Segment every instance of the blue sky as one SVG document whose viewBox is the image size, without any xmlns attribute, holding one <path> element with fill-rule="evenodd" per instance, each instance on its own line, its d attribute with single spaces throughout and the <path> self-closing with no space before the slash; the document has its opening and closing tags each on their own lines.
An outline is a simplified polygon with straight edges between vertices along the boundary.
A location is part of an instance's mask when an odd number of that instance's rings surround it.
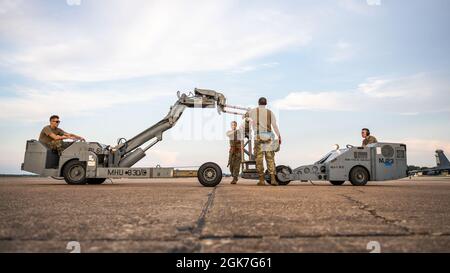
<svg viewBox="0 0 450 273">
<path fill-rule="evenodd" d="M 277 113 L 283 140 L 282 150 L 277 154 L 277 163 L 294 166 L 311 163 L 331 149 L 333 144 L 360 144 L 360 128 L 368 126 L 379 140 L 401 142 L 408 144 L 408 160 L 410 164 L 434 166 L 434 150 L 440 148 L 450 153 L 450 51 L 449 18 L 450 0 L 421 1 L 401 0 L 283 1 L 176 1 L 62 0 L 40 1 L 0 0 L 0 173 L 19 173 L 26 140 L 36 138 L 50 115 L 56 113 L 61 116 L 63 130 L 81 134 L 88 140 L 113 145 L 119 137 L 130 138 L 162 118 L 176 99 L 176 90 L 190 92 L 196 87 L 214 89 L 225 94 L 232 105 L 253 106 L 260 96 L 267 96 L 271 108 Z M 189 166 L 213 160 L 225 168 L 227 160 L 227 142 L 224 134 L 230 121 L 238 118 L 216 114 L 215 110 L 188 109 L 174 129 L 165 133 L 163 141 L 150 150 L 139 166 Z"/>
</svg>

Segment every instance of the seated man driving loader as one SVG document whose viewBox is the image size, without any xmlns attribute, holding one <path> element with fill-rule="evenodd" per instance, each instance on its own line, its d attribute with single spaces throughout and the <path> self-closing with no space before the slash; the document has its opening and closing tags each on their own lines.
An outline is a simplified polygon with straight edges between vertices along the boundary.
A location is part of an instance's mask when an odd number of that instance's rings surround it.
<svg viewBox="0 0 450 273">
<path fill-rule="evenodd" d="M 378 142 L 376 138 L 370 134 L 370 130 L 367 128 L 363 128 L 361 133 L 362 139 L 363 137 L 362 147 L 364 147 L 368 145 L 369 144 L 376 143 Z"/>
<path fill-rule="evenodd" d="M 39 137 L 39 141 L 51 149 L 55 151 L 60 155 L 64 149 L 68 147 L 69 143 L 62 142 L 64 139 L 68 139 L 85 141 L 84 138 L 74 134 L 68 133 L 58 127 L 60 123 L 59 116 L 55 115 L 52 115 L 49 120 L 50 120 L 50 125 L 45 126 L 42 130 Z"/>
</svg>

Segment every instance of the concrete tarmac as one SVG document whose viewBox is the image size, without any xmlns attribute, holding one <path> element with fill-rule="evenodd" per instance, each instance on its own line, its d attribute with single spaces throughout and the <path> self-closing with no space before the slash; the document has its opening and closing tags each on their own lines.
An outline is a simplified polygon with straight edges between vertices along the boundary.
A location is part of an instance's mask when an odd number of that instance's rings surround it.
<svg viewBox="0 0 450 273">
<path fill-rule="evenodd" d="M 1 177 L 0 182 L 0 252 L 70 252 L 65 248 L 70 241 L 79 242 L 81 252 L 369 252 L 374 249 L 384 252 L 450 252 L 450 177 L 423 177 L 383 182 L 369 182 L 366 186 L 356 187 L 347 182 L 342 186 L 334 186 L 325 182 L 305 183 L 293 182 L 287 186 L 256 186 L 256 181 L 241 179 L 237 185 L 230 185 L 230 178 L 225 178 L 217 188 L 201 187 L 196 178 L 139 180 L 131 179 L 116 179 L 101 185 L 70 186 L 61 181 L 45 178 L 21 177 Z"/>
</svg>

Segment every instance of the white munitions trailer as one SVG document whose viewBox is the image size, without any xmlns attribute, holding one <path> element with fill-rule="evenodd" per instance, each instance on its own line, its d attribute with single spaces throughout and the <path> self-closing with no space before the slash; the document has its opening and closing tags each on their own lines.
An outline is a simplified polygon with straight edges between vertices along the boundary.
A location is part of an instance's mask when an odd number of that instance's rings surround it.
<svg viewBox="0 0 450 273">
<path fill-rule="evenodd" d="M 359 186 L 365 185 L 369 181 L 380 181 L 401 179 L 408 176 L 406 150 L 406 145 L 397 143 L 376 143 L 361 147 L 357 147 L 350 145 L 343 149 L 338 148 L 328 153 L 318 161 L 311 165 L 300 166 L 292 170 L 290 167 L 281 165 L 277 167 L 277 173 L 276 177 L 280 185 L 286 185 L 292 181 L 300 181 L 304 182 L 311 181 L 329 181 L 334 185 L 342 185 L 346 181 L 350 181 L 352 185 Z"/>
</svg>

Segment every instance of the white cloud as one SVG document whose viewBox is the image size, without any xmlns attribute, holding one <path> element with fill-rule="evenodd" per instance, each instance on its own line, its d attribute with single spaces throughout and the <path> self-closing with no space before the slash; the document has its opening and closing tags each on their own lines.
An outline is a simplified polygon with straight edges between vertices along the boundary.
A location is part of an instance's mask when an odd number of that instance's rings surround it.
<svg viewBox="0 0 450 273">
<path fill-rule="evenodd" d="M 334 91 L 326 92 L 313 92 L 303 91 L 301 92 L 295 92 L 288 94 L 285 98 L 275 101 L 275 107 L 280 109 L 291 110 L 307 110 L 340 111 L 353 110 L 354 108 L 353 103 L 346 97 L 351 95 L 351 92 L 338 92 Z"/>
<path fill-rule="evenodd" d="M 11 11 L 16 10 L 19 5 L 22 4 L 22 0 L 1 0 L 0 3 L 0 14 L 6 14 L 6 13 Z"/>
<path fill-rule="evenodd" d="M 46 120 L 49 115 L 57 113 L 66 116 L 82 116 L 89 115 L 96 111 L 112 107 L 116 105 L 153 100 L 161 96 L 168 94 L 167 92 L 142 90 L 135 90 L 124 92 L 120 90 L 108 90 L 107 92 L 95 90 L 86 90 L 82 91 L 78 90 L 57 89 L 51 90 L 19 89 L 16 96 L 3 98 L 0 102 L 0 120 L 11 119 L 32 122 Z"/>
<path fill-rule="evenodd" d="M 327 59 L 328 61 L 333 63 L 337 62 L 346 61 L 350 59 L 354 56 L 356 52 L 356 48 L 351 44 L 347 42 L 343 41 L 340 41 L 333 45 L 332 52 L 333 50 L 332 56 Z"/>
<path fill-rule="evenodd" d="M 435 95 L 444 95 L 448 88 L 448 81 L 446 82 L 431 75 L 422 73 L 410 76 L 398 78 L 383 78 L 379 77 L 369 78 L 366 82 L 359 85 L 357 89 L 370 97 L 383 98 L 417 97 L 426 98 Z"/>
<path fill-rule="evenodd" d="M 243 64 L 247 61 L 293 46 L 304 45 L 310 41 L 308 17 L 302 18 L 302 26 L 299 22 L 299 16 L 291 16 L 280 11 L 274 2 L 270 7 L 250 3 L 235 5 L 235 1 L 153 1 L 136 0 L 132 1 L 83 1 L 83 5 L 76 8 L 84 11 L 79 18 L 68 12 L 68 18 L 55 20 L 44 8 L 35 8 L 27 1 L 21 5 L 6 9 L 6 15 L 0 19 L 0 37 L 8 42 L 13 48 L 0 52 L 0 59 L 5 69 L 9 69 L 29 77 L 43 81 L 95 81 L 119 79 L 167 73 L 178 73 L 230 69 Z M 75 9 L 68 5 L 67 9 Z"/>
<path fill-rule="evenodd" d="M 231 71 L 231 73 L 236 74 L 238 74 L 250 72 L 263 69 L 267 69 L 275 67 L 279 65 L 280 64 L 276 62 L 272 62 L 270 63 L 266 63 L 255 65 L 247 65 L 239 67 L 236 68 Z"/>
<path fill-rule="evenodd" d="M 375 5 L 371 5 L 371 3 L 375 0 L 338 0 L 338 4 L 343 8 L 351 12 L 363 15 L 367 15 L 369 12 L 369 8 L 370 8 Z"/>
<path fill-rule="evenodd" d="M 294 110 L 339 111 L 348 111 L 379 110 L 407 115 L 417 114 L 425 112 L 450 111 L 450 96 L 449 98 L 450 81 L 447 76 L 428 74 L 423 73 L 399 78 L 386 78 L 380 77 L 367 79 L 367 81 L 359 85 L 356 89 L 348 91 L 327 91 L 317 92 L 303 91 L 290 93 L 285 98 L 277 100 L 275 104 L 279 109 Z"/>
<path fill-rule="evenodd" d="M 404 113 L 400 113 L 401 115 L 406 116 L 416 116 L 420 114 L 417 112 L 406 112 Z"/>
</svg>

